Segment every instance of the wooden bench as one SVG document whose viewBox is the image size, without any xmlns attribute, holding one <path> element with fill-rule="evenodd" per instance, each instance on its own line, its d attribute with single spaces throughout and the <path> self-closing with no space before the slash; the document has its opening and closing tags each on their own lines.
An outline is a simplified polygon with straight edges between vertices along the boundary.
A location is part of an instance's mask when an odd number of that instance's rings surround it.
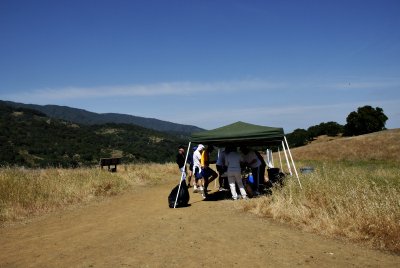
<svg viewBox="0 0 400 268">
<path fill-rule="evenodd" d="M 121 164 L 121 158 L 101 158 L 99 164 L 102 170 L 104 166 L 106 166 L 108 167 L 108 171 L 112 172 L 116 172 L 117 170 L 117 165 L 120 164 Z M 112 164 L 115 167 L 111 168 Z"/>
</svg>

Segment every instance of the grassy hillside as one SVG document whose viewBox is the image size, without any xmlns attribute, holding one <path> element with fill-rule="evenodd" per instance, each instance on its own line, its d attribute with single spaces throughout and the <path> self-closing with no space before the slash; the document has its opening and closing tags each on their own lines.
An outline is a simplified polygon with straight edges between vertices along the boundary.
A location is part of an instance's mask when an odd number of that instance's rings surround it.
<svg viewBox="0 0 400 268">
<path fill-rule="evenodd" d="M 156 162 L 161 163 L 173 161 L 176 153 L 176 149 L 183 141 L 175 136 L 133 125 L 121 124 L 110 124 L 87 126 L 49 118 L 42 113 L 34 110 L 0 105 L 0 165 L 21 165 L 29 167 L 38 167 L 57 166 L 70 167 L 85 166 L 97 164 L 101 157 L 122 157 L 124 162 Z"/>
<path fill-rule="evenodd" d="M 292 149 L 292 153 L 295 160 L 333 160 L 337 161 L 339 160 L 358 161 L 362 160 L 371 161 L 375 160 L 380 161 L 391 161 L 400 162 L 400 129 L 393 129 L 352 137 L 335 138 L 327 137 L 320 137 L 315 141 L 308 145 Z"/>
<path fill-rule="evenodd" d="M 303 166 L 314 166 L 315 172 L 308 174 L 299 174 L 302 190 L 295 177 L 287 176 L 283 187 L 275 187 L 270 195 L 240 204 L 241 208 L 261 216 L 270 218 L 293 225 L 303 230 L 320 234 L 330 237 L 344 239 L 362 243 L 370 247 L 400 253 L 400 207 L 399 203 L 400 193 L 400 158 L 398 153 L 400 148 L 400 129 L 395 129 L 349 138 L 333 138 L 321 137 L 315 142 L 309 145 L 293 149 L 292 153 L 298 169 Z"/>
</svg>

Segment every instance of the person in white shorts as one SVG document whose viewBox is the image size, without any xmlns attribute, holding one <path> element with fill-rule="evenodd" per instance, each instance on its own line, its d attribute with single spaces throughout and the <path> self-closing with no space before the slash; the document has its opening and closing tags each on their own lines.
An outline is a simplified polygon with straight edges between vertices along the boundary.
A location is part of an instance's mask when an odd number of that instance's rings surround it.
<svg viewBox="0 0 400 268">
<path fill-rule="evenodd" d="M 204 200 L 206 197 L 204 189 L 204 179 L 202 174 L 201 159 L 201 155 L 205 148 L 202 144 L 199 144 L 197 147 L 196 151 L 193 154 L 193 171 L 195 178 L 195 184 L 199 187 L 196 189 L 194 189 L 194 192 L 200 191 Z"/>
</svg>

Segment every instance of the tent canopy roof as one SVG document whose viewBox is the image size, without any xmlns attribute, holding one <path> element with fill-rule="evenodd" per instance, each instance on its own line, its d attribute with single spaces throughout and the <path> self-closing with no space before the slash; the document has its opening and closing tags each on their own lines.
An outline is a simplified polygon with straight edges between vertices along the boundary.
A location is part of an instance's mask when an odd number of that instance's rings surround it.
<svg viewBox="0 0 400 268">
<path fill-rule="evenodd" d="M 251 124 L 239 121 L 235 123 L 218 128 L 212 130 L 194 133 L 191 138 L 191 142 L 198 143 L 210 144 L 215 145 L 221 145 L 234 144 L 239 146 L 242 144 L 251 145 L 280 144 L 284 137 L 284 133 L 283 128 L 270 127 Z"/>
</svg>

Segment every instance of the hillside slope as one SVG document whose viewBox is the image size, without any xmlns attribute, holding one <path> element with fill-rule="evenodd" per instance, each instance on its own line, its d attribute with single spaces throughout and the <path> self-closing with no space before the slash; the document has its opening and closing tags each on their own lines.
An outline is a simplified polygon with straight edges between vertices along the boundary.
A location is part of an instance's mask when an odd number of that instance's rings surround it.
<svg viewBox="0 0 400 268">
<path fill-rule="evenodd" d="M 85 125 L 104 124 L 108 123 L 127 124 L 132 124 L 155 130 L 169 133 L 180 134 L 184 136 L 188 136 L 192 133 L 205 130 L 194 126 L 174 123 L 152 118 L 147 118 L 124 114 L 112 113 L 104 113 L 102 114 L 91 112 L 81 109 L 55 105 L 44 105 L 26 104 L 7 101 L 0 101 L 2 103 L 10 106 L 34 109 L 43 113 L 50 117 Z"/>
<path fill-rule="evenodd" d="M 52 119 L 40 112 L 24 108 L 16 108 L 0 104 L 0 165 L 21 165 L 31 167 L 63 166 L 70 167 L 97 164 L 100 157 L 123 157 L 123 162 L 169 162 L 174 160 L 176 149 L 182 140 L 173 135 L 141 127 L 136 125 L 120 124 L 109 124 L 88 126 L 71 123 L 56 119 Z"/>
<path fill-rule="evenodd" d="M 400 162 L 400 129 L 391 129 L 359 136 L 338 138 L 321 142 L 314 142 L 308 145 L 292 149 L 293 157 L 298 160 L 366 160 L 391 161 Z"/>
</svg>

